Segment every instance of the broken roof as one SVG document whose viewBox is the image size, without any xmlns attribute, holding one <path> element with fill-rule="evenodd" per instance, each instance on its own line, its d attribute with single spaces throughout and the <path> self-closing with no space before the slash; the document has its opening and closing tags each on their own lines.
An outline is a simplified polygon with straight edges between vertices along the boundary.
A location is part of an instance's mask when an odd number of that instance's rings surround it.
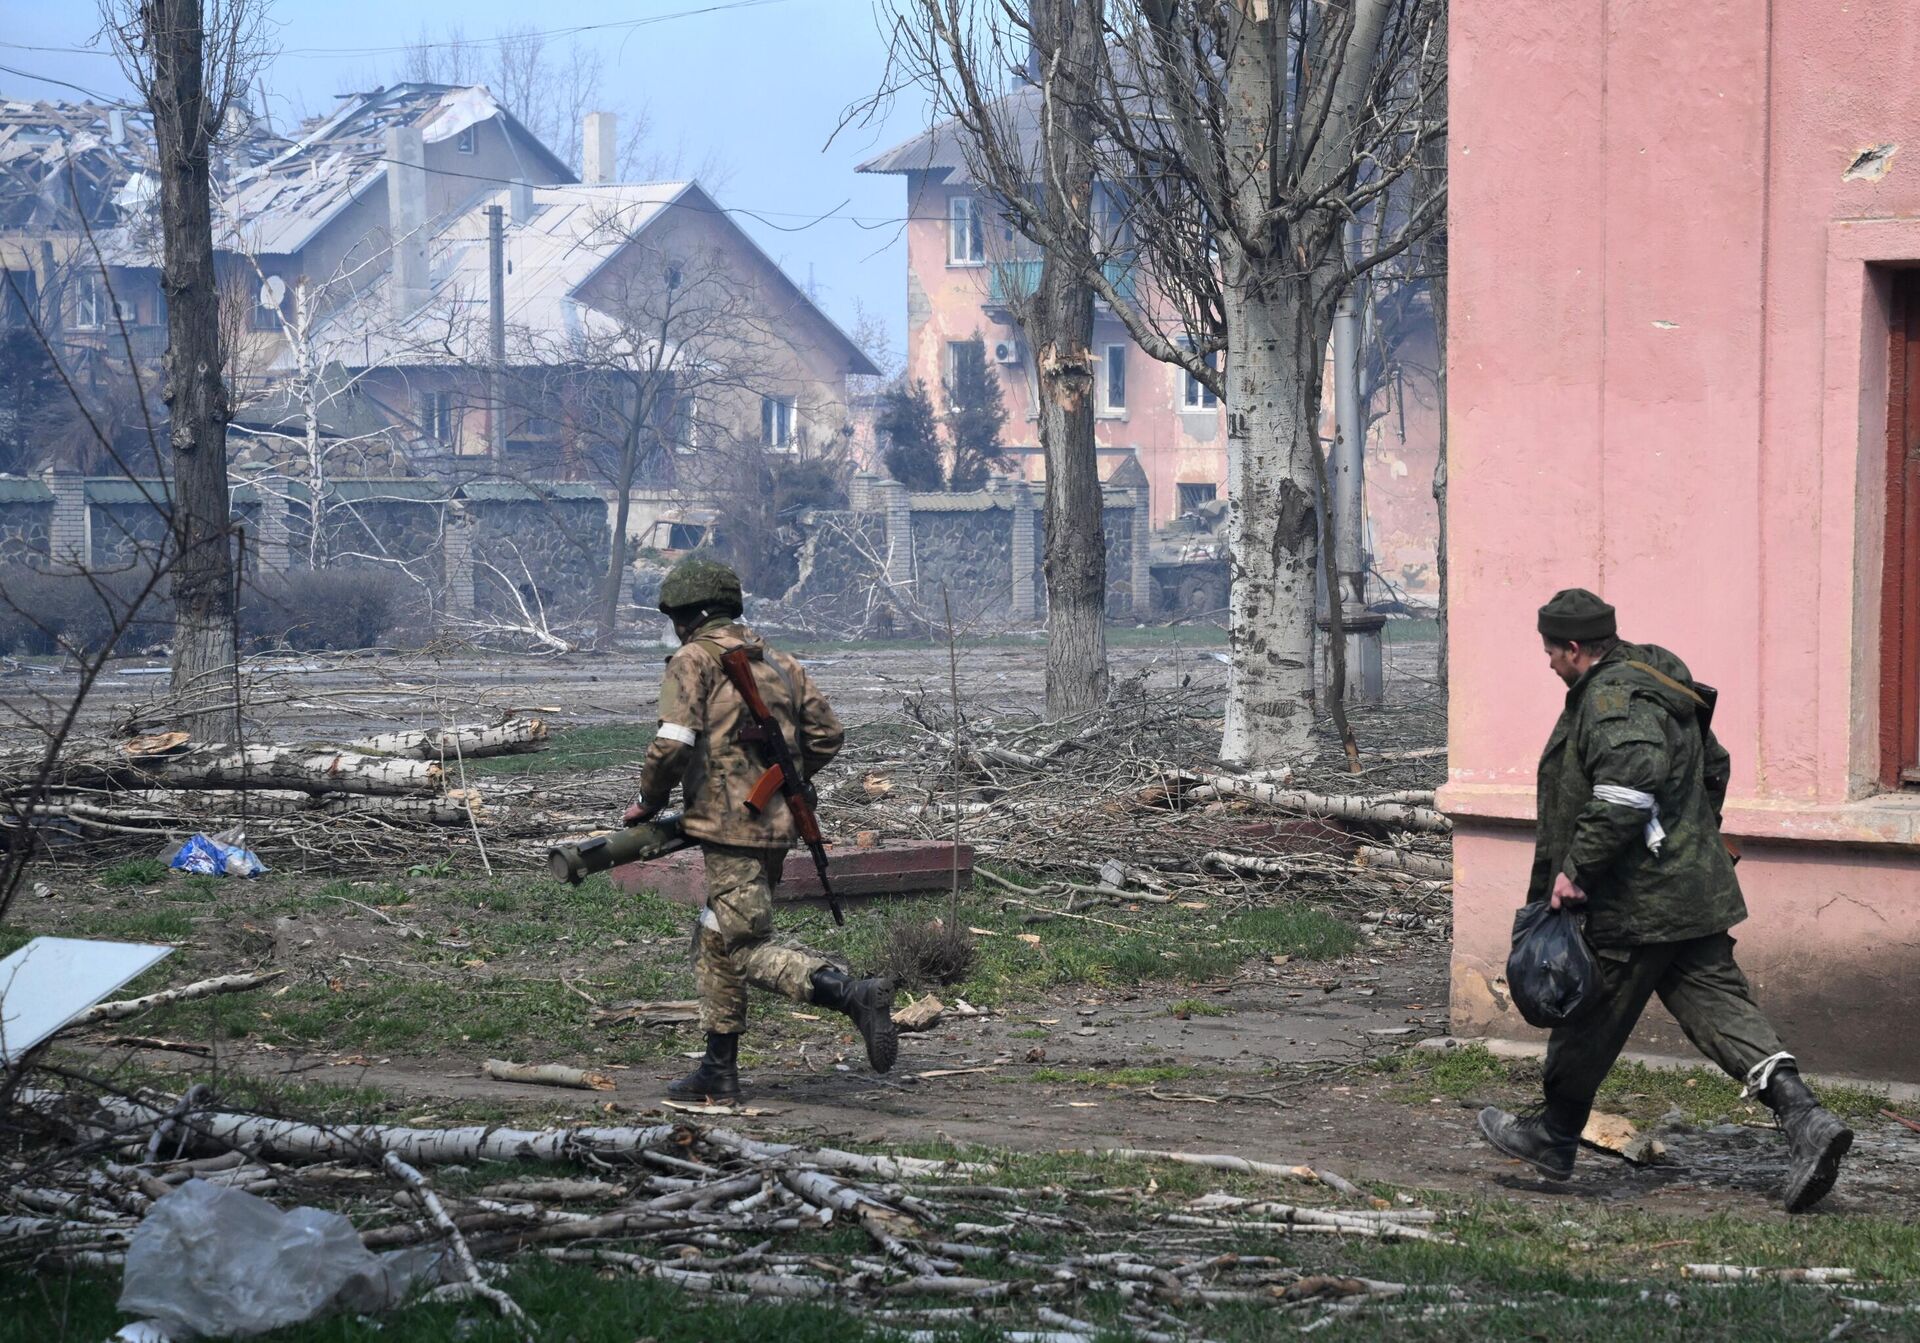
<svg viewBox="0 0 1920 1343">
<path fill-rule="evenodd" d="M 531 187 L 532 214 L 522 222 L 511 219 L 511 188 L 491 193 L 445 224 L 430 243 L 432 293 L 426 304 L 399 321 L 392 318 L 387 285 L 375 286 L 324 319 L 318 338 L 327 345 L 359 354 L 367 364 L 484 364 L 488 358 L 488 206 L 503 207 L 505 266 L 503 281 L 509 363 L 548 365 L 562 348 L 584 337 L 618 337 L 620 324 L 587 303 L 582 290 L 597 272 L 676 206 L 698 211 L 733 231 L 789 288 L 788 300 L 822 322 L 850 374 L 878 375 L 870 360 L 695 182 L 667 182 Z"/>
<path fill-rule="evenodd" d="M 82 219 L 91 227 L 107 229 L 129 223 L 144 211 L 157 190 L 157 163 L 151 113 L 142 106 L 54 101 L 0 100 L 0 228 L 74 228 L 76 198 Z M 289 143 L 241 109 L 234 109 L 220 150 L 213 156 L 212 170 L 216 185 L 280 153 Z"/>
<path fill-rule="evenodd" d="M 508 141 L 528 155 L 528 175 L 574 180 L 572 171 L 511 115 L 485 86 L 404 83 L 346 96 L 338 108 L 265 163 L 237 177 L 221 208 L 229 243 L 259 254 L 277 255 L 298 252 L 335 216 L 386 178 L 386 132 L 397 127 L 417 127 L 428 144 L 449 139 L 475 125 L 498 117 L 509 132 Z"/>
</svg>

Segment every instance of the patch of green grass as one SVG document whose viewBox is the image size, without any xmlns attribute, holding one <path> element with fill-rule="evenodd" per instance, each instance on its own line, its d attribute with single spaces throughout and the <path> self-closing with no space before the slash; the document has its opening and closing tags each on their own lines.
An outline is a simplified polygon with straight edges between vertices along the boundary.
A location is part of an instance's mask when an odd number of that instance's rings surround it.
<svg viewBox="0 0 1920 1343">
<path fill-rule="evenodd" d="M 165 878 L 169 870 L 166 863 L 156 858 L 144 858 L 125 861 L 112 865 L 98 874 L 97 880 L 99 884 L 110 889 L 152 886 Z"/>
<path fill-rule="evenodd" d="M 1090 918 L 1052 920 L 1031 926 L 1023 921 L 1032 910 L 1006 901 L 1004 890 L 978 886 L 961 900 L 957 916 L 962 924 L 986 929 L 991 935 L 977 938 L 973 972 L 954 992 L 974 1002 L 997 1003 L 1027 993 L 1067 984 L 1109 986 L 1154 981 L 1207 981 L 1229 976 L 1248 960 L 1286 954 L 1305 961 L 1344 954 L 1359 945 L 1359 934 L 1326 911 L 1302 903 L 1212 916 L 1145 905 L 1136 910 L 1100 910 Z M 816 924 L 794 932 L 823 951 L 845 955 L 857 968 L 877 965 L 883 918 L 853 919 L 844 930 Z M 784 926 L 795 912 L 782 910 Z"/>
<path fill-rule="evenodd" d="M 1192 1079 L 1200 1071 L 1192 1066 L 1169 1065 L 1165 1066 L 1136 1066 L 1069 1072 L 1056 1069 L 1038 1069 L 1032 1075 L 1033 1082 L 1114 1087 L 1150 1087 L 1162 1083 Z"/>
<path fill-rule="evenodd" d="M 171 906 L 130 911 L 91 911 L 76 918 L 71 926 L 83 935 L 112 940 L 175 943 L 187 942 L 194 934 L 195 917 L 186 911 Z"/>
<path fill-rule="evenodd" d="M 1439 629 L 1437 619 L 1429 617 L 1390 618 L 1383 627 L 1382 634 L 1386 643 L 1393 644 L 1433 643 L 1438 641 Z"/>
<path fill-rule="evenodd" d="M 1230 1009 L 1220 1003 L 1189 997 L 1169 1004 L 1167 1010 L 1168 1015 L 1179 1017 L 1192 1017 L 1217 1018 L 1229 1015 Z"/>
<path fill-rule="evenodd" d="M 603 769 L 624 764 L 638 765 L 655 734 L 654 723 L 616 723 L 586 727 L 570 728 L 554 733 L 547 747 L 539 751 L 466 760 L 462 766 L 467 777 L 515 776 Z M 449 760 L 447 767 L 448 779 L 456 779 L 459 767 Z"/>
<path fill-rule="evenodd" d="M 1374 1070 L 1407 1082 L 1406 1097 L 1425 1101 L 1435 1095 L 1457 1100 L 1479 1100 L 1519 1081 L 1511 1064 L 1494 1056 L 1482 1045 L 1472 1044 L 1441 1051 L 1408 1049 L 1382 1055 L 1371 1062 Z"/>
</svg>

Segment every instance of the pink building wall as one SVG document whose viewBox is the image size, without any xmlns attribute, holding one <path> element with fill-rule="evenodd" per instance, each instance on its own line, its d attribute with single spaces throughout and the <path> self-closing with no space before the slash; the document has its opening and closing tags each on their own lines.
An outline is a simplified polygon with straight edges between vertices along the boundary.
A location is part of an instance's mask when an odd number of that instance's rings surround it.
<svg viewBox="0 0 1920 1343">
<path fill-rule="evenodd" d="M 1619 607 L 1624 637 L 1669 645 L 1722 694 L 1714 728 L 1735 758 L 1726 829 L 1746 851 L 1739 870 L 1752 918 L 1735 932 L 1762 1003 L 1812 1069 L 1912 1079 L 1920 1062 L 1920 1037 L 1890 1026 L 1920 1011 L 1920 795 L 1878 791 L 1879 611 L 1887 390 L 1887 266 L 1920 259 L 1920 7 L 1836 6 L 1821 0 L 1708 0 L 1680 7 L 1643 0 L 1563 0 L 1549 6 L 1458 0 L 1452 12 L 1450 190 L 1451 771 L 1440 801 L 1457 819 L 1453 1022 L 1458 1032 L 1525 1035 L 1500 985 L 1512 910 L 1525 895 L 1536 760 L 1562 700 L 1534 633 L 1534 610 L 1556 587 L 1588 585 Z M 1846 176 L 1865 147 L 1912 144 L 1878 179 Z M 1642 1045 L 1684 1051 L 1676 1028 L 1662 1018 L 1644 1029 Z"/>
<path fill-rule="evenodd" d="M 1430 601 L 1437 596 L 1436 547 L 1439 523 L 1430 489 L 1439 435 L 1430 342 L 1414 353 L 1401 377 L 1377 399 L 1380 413 L 1369 436 L 1367 503 L 1377 566 L 1402 592 Z M 1128 455 L 1136 453 L 1148 478 L 1153 527 L 1163 527 L 1177 515 L 1180 484 L 1211 484 L 1223 499 L 1227 494 L 1225 419 L 1223 409 L 1185 407 L 1183 374 L 1153 359 L 1130 341 L 1121 322 L 1101 305 L 1096 308 L 1094 343 L 1098 352 L 1113 344 L 1126 346 L 1126 408 L 1113 414 L 1096 410 L 1096 436 L 1103 479 Z M 991 266 L 949 263 L 950 200 L 972 189 L 929 180 L 923 172 L 909 175 L 907 375 L 925 381 L 938 406 L 948 343 L 981 335 L 990 354 L 997 343 L 1016 341 L 1021 333 L 1005 311 L 990 304 Z M 1029 480 L 1044 479 L 1044 463 L 1039 453 L 1028 359 L 1021 365 L 997 365 L 1008 411 L 1006 437 Z M 988 237 L 986 254 L 991 260 L 1005 255 L 1005 239 Z M 1332 396 L 1328 392 L 1326 432 L 1332 436 Z"/>
</svg>

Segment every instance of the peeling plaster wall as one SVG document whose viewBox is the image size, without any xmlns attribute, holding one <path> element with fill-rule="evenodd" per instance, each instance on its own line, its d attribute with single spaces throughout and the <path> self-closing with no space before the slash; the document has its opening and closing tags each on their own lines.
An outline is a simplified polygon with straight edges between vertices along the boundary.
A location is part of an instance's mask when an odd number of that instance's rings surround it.
<svg viewBox="0 0 1920 1343">
<path fill-rule="evenodd" d="M 1920 1073 L 1920 1039 L 1885 1027 L 1920 1011 L 1920 796 L 1872 797 L 1864 748 L 1877 713 L 1878 453 L 1884 453 L 1886 325 L 1870 267 L 1920 261 L 1920 170 L 1900 151 L 1848 176 L 1863 149 L 1920 141 L 1919 11 L 1911 6 L 1836 7 L 1817 0 L 1727 0 L 1663 9 L 1586 0 L 1532 7 L 1464 0 L 1453 8 L 1450 164 L 1451 759 L 1441 804 L 1457 818 L 1453 1022 L 1461 1032 L 1525 1035 L 1496 984 L 1530 858 L 1533 772 L 1562 695 L 1540 658 L 1533 608 L 1559 586 L 1592 586 L 1620 607 L 1623 635 L 1669 645 L 1721 693 L 1715 728 L 1735 760 L 1725 827 L 1746 849 L 1739 873 L 1753 917 L 1737 929 L 1743 966 L 1792 1047 L 1812 1069 L 1906 1079 Z M 1685 1052 L 1670 1026 L 1652 1018 L 1637 1046 Z"/>
</svg>

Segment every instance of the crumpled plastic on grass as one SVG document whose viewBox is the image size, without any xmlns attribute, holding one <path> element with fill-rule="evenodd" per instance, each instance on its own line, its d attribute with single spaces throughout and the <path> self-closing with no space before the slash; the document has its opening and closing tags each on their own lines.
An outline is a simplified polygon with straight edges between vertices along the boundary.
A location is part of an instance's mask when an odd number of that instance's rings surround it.
<svg viewBox="0 0 1920 1343">
<path fill-rule="evenodd" d="M 410 1249 L 378 1254 L 365 1248 L 350 1221 L 342 1214 L 304 1206 L 286 1210 L 244 1191 L 193 1178 L 156 1202 L 129 1239 L 118 1309 L 159 1325 L 171 1339 L 248 1337 L 338 1311 L 373 1314 L 401 1303 L 418 1281 L 434 1274 L 438 1251 Z"/>
<path fill-rule="evenodd" d="M 164 857 L 170 868 L 196 875 L 221 875 L 239 877 L 253 877 L 268 871 L 263 861 L 255 854 L 244 847 L 244 834 L 238 830 L 230 830 L 215 836 L 197 833 Z"/>
</svg>

